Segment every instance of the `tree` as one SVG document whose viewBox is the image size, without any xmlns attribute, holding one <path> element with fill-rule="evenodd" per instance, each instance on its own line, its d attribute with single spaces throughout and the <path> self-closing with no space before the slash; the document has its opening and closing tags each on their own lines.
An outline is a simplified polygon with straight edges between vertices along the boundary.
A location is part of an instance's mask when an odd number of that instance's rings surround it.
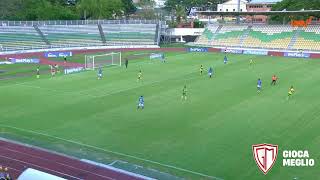
<svg viewBox="0 0 320 180">
<path fill-rule="evenodd" d="M 0 19 L 9 20 L 50 20 L 63 19 L 67 20 L 74 19 L 78 19 L 79 17 L 76 13 L 69 8 L 60 3 L 63 1 L 54 1 L 54 3 L 48 0 L 12 0 L 8 1 L 4 0 L 0 0 L 0 13 L 1 11 Z"/>
<path fill-rule="evenodd" d="M 189 9 L 193 7 L 209 7 L 213 9 L 215 9 L 217 5 L 217 4 L 222 3 L 228 1 L 226 0 L 167 0 L 165 4 L 166 8 L 167 9 L 171 11 L 172 10 L 176 9 L 175 7 L 178 5 L 185 7 L 187 9 Z"/>
<path fill-rule="evenodd" d="M 153 20 L 159 18 L 156 13 L 154 9 L 143 9 L 138 11 L 137 10 L 136 16 L 142 19 L 149 19 Z"/>
<path fill-rule="evenodd" d="M 19 9 L 21 5 L 20 4 L 21 0 L 9 0 L 11 1 L 4 0 L 0 0 L 0 19 L 7 19 L 9 20 L 16 16 L 15 14 L 17 13 L 17 9 Z"/>
<path fill-rule="evenodd" d="M 320 0 L 284 0 L 280 2 L 279 2 L 273 6 L 272 10 L 275 11 L 280 11 L 285 10 L 289 11 L 296 10 L 303 10 L 301 9 L 308 10 L 316 10 L 320 9 Z M 319 18 L 320 17 L 320 13 L 309 13 L 311 14 L 299 15 L 277 15 L 271 16 L 271 20 L 281 22 L 285 19 L 288 21 L 291 19 L 296 19 L 294 20 L 301 19 L 305 19 L 312 15 Z"/>
<path fill-rule="evenodd" d="M 181 5 L 177 5 L 175 9 L 176 11 L 175 10 L 176 21 L 180 24 L 182 21 L 183 20 L 187 19 L 186 18 L 186 12 L 185 8 Z"/>
<path fill-rule="evenodd" d="M 99 19 L 110 18 L 115 18 L 115 17 L 123 15 L 125 11 L 125 8 L 122 2 L 122 0 L 81 0 L 78 5 L 78 9 L 80 13 L 83 18 Z"/>
<path fill-rule="evenodd" d="M 181 23 L 182 20 L 186 19 L 187 13 L 188 12 L 189 12 L 192 7 L 205 7 L 215 10 L 217 6 L 217 4 L 222 3 L 228 1 L 226 0 L 167 0 L 165 4 L 165 8 L 170 12 L 172 13 L 171 17 L 175 17 L 177 23 Z"/>
<path fill-rule="evenodd" d="M 67 20 L 83 18 L 85 17 L 97 19 L 102 18 L 112 18 L 121 17 L 124 15 L 128 15 L 135 12 L 136 8 L 133 4 L 132 0 L 0 0 L 0 19 L 5 20 Z"/>
<path fill-rule="evenodd" d="M 132 14 L 136 12 L 136 7 L 134 5 L 132 0 L 122 0 L 122 3 L 124 7 L 124 13 L 127 17 L 129 14 Z"/>
<path fill-rule="evenodd" d="M 137 4 L 137 6 L 143 9 L 152 9 L 155 5 L 156 4 L 154 0 L 140 0 Z"/>
</svg>

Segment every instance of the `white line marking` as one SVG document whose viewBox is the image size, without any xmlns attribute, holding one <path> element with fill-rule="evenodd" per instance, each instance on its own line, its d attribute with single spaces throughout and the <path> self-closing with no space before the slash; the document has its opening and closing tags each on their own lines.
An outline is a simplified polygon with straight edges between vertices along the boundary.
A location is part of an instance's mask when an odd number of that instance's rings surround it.
<svg viewBox="0 0 320 180">
<path fill-rule="evenodd" d="M 168 78 L 163 80 L 153 81 L 149 83 L 143 84 L 142 85 L 129 88 L 120 90 L 118 91 L 111 92 L 97 96 L 94 97 L 99 98 L 111 95 L 120 93 L 126 91 L 135 89 L 140 88 L 144 86 L 148 86 L 163 82 L 171 80 L 174 80 L 179 77 L 175 77 L 173 78 Z M 199 78 L 196 75 L 195 77 L 192 77 L 182 80 L 185 81 Z M 193 71 L 192 73 L 186 74 L 183 76 L 189 75 L 194 73 Z"/>
<path fill-rule="evenodd" d="M 95 98 L 96 96 L 88 94 L 85 94 L 80 92 L 74 91 L 76 92 L 68 91 L 62 91 L 54 89 L 46 88 L 38 86 L 29 85 L 25 84 L 17 84 L 18 86 L 22 86 L 26 87 L 39 89 L 47 91 L 55 92 L 56 93 L 60 93 L 72 95 L 79 95 L 86 96 L 90 97 Z"/>
<path fill-rule="evenodd" d="M 32 163 L 27 162 L 20 160 L 12 158 L 6 156 L 0 155 L 0 157 L 11 160 L 25 164 L 27 164 L 38 168 L 48 170 L 46 171 L 54 172 L 61 175 L 71 177 L 75 179 L 81 180 L 83 179 L 75 177 L 71 175 L 70 175 L 57 171 L 47 168 L 36 165 Z"/>
<path fill-rule="evenodd" d="M 111 177 L 105 176 L 91 172 L 92 171 L 86 171 L 88 170 L 76 168 L 67 164 L 61 163 L 56 161 L 52 161 L 48 159 L 41 157 L 28 154 L 24 153 L 25 152 L 20 152 L 13 149 L 0 147 L 0 149 L 2 149 L 10 151 L 15 153 L 24 155 L 24 156 L 33 158 L 34 159 L 39 159 L 43 161 L 47 161 L 63 166 L 67 167 L 71 169 L 77 170 L 78 171 L 87 173 L 95 175 L 101 177 L 109 179 L 113 179 Z"/>
<path fill-rule="evenodd" d="M 90 94 L 84 93 L 82 92 L 86 92 L 89 90 L 82 91 L 65 91 L 47 88 L 42 87 L 38 86 L 29 85 L 25 83 L 12 84 L 8 86 L 22 86 L 32 88 L 41 89 L 47 91 L 52 91 L 50 92 L 72 95 L 77 95 L 86 96 L 92 98 L 99 98 L 107 96 L 116 94 L 127 91 L 139 88 L 141 87 L 155 84 L 171 80 L 174 80 L 180 76 L 176 76 L 178 77 L 174 77 L 156 81 L 154 81 L 147 83 L 143 83 L 138 86 L 131 87 L 126 89 L 122 89 L 120 90 L 107 93 L 97 96 Z M 195 76 L 182 80 L 185 81 L 195 79 L 199 78 L 197 77 L 199 76 Z M 190 72 L 192 73 L 185 74 L 182 76 L 187 76 L 192 74 L 196 72 Z M 92 88 L 90 90 L 98 90 L 101 88 Z M 2 87 L 4 87 L 3 85 Z"/>
<path fill-rule="evenodd" d="M 169 168 L 196 175 L 217 180 L 224 180 L 221 178 L 217 178 L 219 177 L 212 176 L 202 173 L 186 169 L 178 167 L 171 165 L 166 164 L 151 160 L 142 158 L 135 156 L 123 153 L 110 150 L 101 148 L 96 146 L 91 145 L 82 143 L 77 141 L 65 139 L 60 137 L 55 136 L 44 133 L 34 131 L 7 125 L 3 124 L 0 124 L 0 126 L 17 130 L 30 133 L 44 136 L 59 140 L 74 144 L 90 148 L 117 155 L 125 157 L 127 157 L 145 162 L 146 162 L 158 165 Z"/>
</svg>

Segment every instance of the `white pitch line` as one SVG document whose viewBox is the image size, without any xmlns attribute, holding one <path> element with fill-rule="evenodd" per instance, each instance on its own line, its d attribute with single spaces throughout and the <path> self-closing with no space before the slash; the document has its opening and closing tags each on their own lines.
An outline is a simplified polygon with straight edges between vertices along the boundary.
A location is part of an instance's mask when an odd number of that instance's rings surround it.
<svg viewBox="0 0 320 180">
<path fill-rule="evenodd" d="M 54 89 L 46 88 L 38 86 L 29 85 L 25 84 L 18 84 L 16 85 L 21 86 L 33 88 L 40 89 L 53 92 L 57 93 L 61 93 L 75 95 L 80 94 L 78 95 L 88 96 L 94 98 L 95 98 L 95 96 L 90 94 L 85 94 L 75 91 L 77 92 L 67 91 L 63 91 Z"/>
<path fill-rule="evenodd" d="M 97 96 L 90 94 L 84 93 L 82 92 L 87 92 L 87 90 L 85 91 L 74 91 L 76 92 L 68 91 L 63 91 L 54 89 L 46 88 L 38 86 L 28 85 L 26 83 L 12 84 L 12 86 L 16 85 L 17 86 L 23 86 L 32 88 L 41 89 L 57 93 L 62 93 L 71 95 L 75 95 L 80 94 L 78 95 L 86 96 L 92 98 L 99 98 L 116 94 L 127 91 L 139 88 L 145 86 L 151 85 L 163 82 L 170 80 L 176 80 L 174 79 L 179 77 L 175 77 L 173 78 L 168 78 L 163 80 L 153 81 L 149 83 L 143 84 L 125 89 L 123 89 L 116 91 L 111 92 L 103 94 L 103 92 L 101 95 Z M 196 75 L 195 77 L 191 77 L 183 80 L 184 81 L 190 80 L 198 78 Z M 184 75 L 184 76 L 189 75 L 194 73 L 196 72 L 193 72 L 189 73 Z M 98 90 L 98 88 L 93 88 L 93 90 Z M 92 90 L 91 88 L 90 90 Z"/>
<path fill-rule="evenodd" d="M 106 96 L 119 93 L 124 91 L 129 90 L 135 89 L 143 86 L 138 86 L 124 90 L 117 91 L 104 94 L 105 95 L 96 96 L 89 94 L 82 94 L 82 92 L 87 92 L 87 90 L 85 91 L 80 91 L 75 93 L 76 92 L 61 91 L 53 89 L 45 88 L 38 86 L 28 85 L 28 83 L 35 81 L 37 80 L 32 80 L 34 81 L 23 82 L 21 83 L 9 84 L 1 86 L 0 87 L 1 88 L 16 86 L 21 85 L 32 88 L 44 89 L 44 90 L 57 92 L 62 93 L 68 93 L 72 94 L 74 93 L 74 95 L 79 94 L 86 96 L 88 96 L 92 98 L 97 98 Z M 146 84 L 142 84 L 145 85 L 149 85 L 157 83 L 164 81 L 173 79 L 174 78 L 170 78 L 160 81 L 154 81 L 150 83 Z M 146 64 L 147 66 L 147 62 L 143 61 L 141 62 L 135 62 L 132 64 Z M 173 57 L 183 55 L 185 54 L 179 54 L 177 55 L 170 56 L 168 57 Z M 93 88 L 89 90 L 98 90 L 98 88 Z M 55 78 L 63 78 L 63 76 L 59 76 Z M 190 78 L 189 79 L 185 79 L 185 80 L 189 80 L 194 78 Z M 192 74 L 194 72 L 187 74 L 186 75 Z M 118 68 L 116 67 L 109 67 L 112 68 Z"/>
<path fill-rule="evenodd" d="M 120 93 L 126 91 L 136 89 L 141 87 L 155 84 L 163 82 L 170 80 L 176 80 L 174 79 L 179 77 L 174 77 L 176 78 L 170 78 L 162 80 L 154 81 L 153 81 L 149 83 L 143 84 L 141 86 L 137 86 L 125 89 L 124 89 L 117 91 L 111 92 L 104 94 L 103 94 L 99 96 L 94 96 L 97 98 L 99 98 L 111 95 Z M 191 77 L 186 79 L 181 80 L 181 81 L 185 81 L 199 78 L 196 75 L 195 77 Z M 193 72 L 189 73 L 184 75 L 189 75 L 195 73 Z"/>
<path fill-rule="evenodd" d="M 95 175 L 103 178 L 112 179 L 111 177 L 106 176 L 91 172 L 92 171 L 88 171 L 84 169 L 76 168 L 67 164 L 65 164 L 58 162 L 53 162 L 59 165 L 64 166 L 69 168 L 74 169 L 80 172 L 80 171 L 83 172 Z M 22 155 L 29 157 L 27 156 L 34 158 L 34 159 L 38 158 L 36 159 L 41 159 L 43 161 L 49 161 L 50 163 L 50 160 L 42 157 L 32 155 L 22 152 L 17 151 L 13 149 L 2 147 L 0 147 L 0 149 L 2 149 L 10 151 L 14 153 L 15 153 L 19 154 L 17 153 L 24 154 Z"/>
<path fill-rule="evenodd" d="M 30 133 L 44 136 L 59 140 L 74 144 L 90 148 L 117 155 L 125 157 L 127 157 L 145 162 L 146 162 L 158 165 L 169 168 L 177 170 L 184 172 L 190 173 L 196 175 L 217 180 L 224 180 L 221 178 L 217 178 L 219 177 L 212 176 L 202 173 L 186 169 L 171 165 L 162 163 L 155 161 L 147 159 L 142 158 L 135 156 L 123 153 L 110 150 L 87 144 L 72 140 L 70 140 L 55 136 L 44 133 L 34 131 L 7 125 L 3 124 L 0 125 L 0 126 L 9 128 L 21 131 Z"/>
<path fill-rule="evenodd" d="M 48 168 L 42 167 L 38 165 L 31 163 L 16 159 L 1 155 L 0 156 L 0 157 L 11 160 L 25 164 L 26 164 L 37 167 L 37 168 L 44 169 L 48 171 L 54 172 L 61 175 L 71 177 L 75 179 L 82 180 L 81 178 L 78 178 L 74 176 L 67 174 L 54 170 Z"/>
</svg>

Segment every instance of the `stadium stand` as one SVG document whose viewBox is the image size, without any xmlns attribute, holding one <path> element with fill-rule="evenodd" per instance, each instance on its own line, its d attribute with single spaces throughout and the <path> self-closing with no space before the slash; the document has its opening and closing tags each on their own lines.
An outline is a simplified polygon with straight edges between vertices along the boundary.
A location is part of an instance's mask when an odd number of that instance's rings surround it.
<svg viewBox="0 0 320 180">
<path fill-rule="evenodd" d="M 137 44 L 150 45 L 154 45 L 156 41 L 156 24 L 119 24 L 115 25 L 102 25 L 103 30 L 106 38 L 107 44 L 115 45 L 122 44 Z"/>
<path fill-rule="evenodd" d="M 97 25 L 70 25 L 66 26 L 60 25 L 51 25 L 49 26 L 39 26 L 39 28 L 43 33 L 45 37 L 46 37 L 53 47 L 71 47 L 92 46 L 99 46 L 103 45 L 101 39 L 98 29 Z"/>
<path fill-rule="evenodd" d="M 248 26 L 238 26 L 226 25 L 222 27 L 219 32 L 215 32 L 215 34 L 213 38 L 210 43 L 212 45 L 233 46 L 239 46 L 241 37 L 243 35 L 244 31 L 244 30 L 248 28 Z"/>
<path fill-rule="evenodd" d="M 249 33 L 247 38 L 244 40 L 243 47 L 252 47 L 269 48 L 284 49 L 288 48 L 290 42 L 296 28 L 295 27 L 279 25 L 256 25 L 258 26 L 253 26 Z"/>
<path fill-rule="evenodd" d="M 47 46 L 43 41 L 39 35 L 32 26 L 0 26 L 0 43 L 2 48 L 0 49 L 8 51 L 13 50 L 14 50 L 35 49 L 48 47 Z"/>
<path fill-rule="evenodd" d="M 223 27 L 215 25 L 209 25 L 205 30 L 201 37 L 198 38 L 195 44 L 199 45 L 214 46 L 222 46 L 256 48 L 279 49 L 292 49 L 315 50 L 320 50 L 320 29 L 319 25 L 312 25 L 307 27 L 303 29 L 298 27 L 293 27 L 289 25 L 254 25 L 250 26 L 242 25 L 223 25 Z"/>
<path fill-rule="evenodd" d="M 300 31 L 295 44 L 293 46 L 294 49 L 305 49 L 316 50 L 320 50 L 320 27 L 318 26 L 312 25 L 305 28 Z"/>
<path fill-rule="evenodd" d="M 239 46 L 241 37 L 243 35 L 244 31 L 249 26 L 242 26 L 224 25 L 226 26 L 209 25 L 205 30 L 202 36 L 197 40 L 196 44 L 202 44 L 218 46 Z"/>
<path fill-rule="evenodd" d="M 30 49 L 51 48 L 76 47 L 102 46 L 105 45 L 158 45 L 158 26 L 156 22 L 152 23 L 149 22 L 133 23 L 126 22 L 120 23 L 106 24 L 92 24 L 70 25 L 48 25 L 40 23 L 36 25 L 24 25 L 0 26 L 0 51 L 26 50 Z"/>
<path fill-rule="evenodd" d="M 211 42 L 214 36 L 214 34 L 217 34 L 218 28 L 221 26 L 210 25 L 212 26 L 209 26 L 204 30 L 203 35 L 198 38 L 197 41 L 200 44 L 210 44 L 210 40 Z"/>
</svg>

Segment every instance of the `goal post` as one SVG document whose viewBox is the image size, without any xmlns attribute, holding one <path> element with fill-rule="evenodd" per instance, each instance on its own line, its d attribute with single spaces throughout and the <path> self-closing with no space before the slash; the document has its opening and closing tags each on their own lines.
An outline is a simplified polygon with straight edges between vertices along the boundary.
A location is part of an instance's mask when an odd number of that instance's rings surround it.
<svg viewBox="0 0 320 180">
<path fill-rule="evenodd" d="M 92 70 L 93 70 L 100 67 L 113 66 L 121 66 L 121 52 L 111 52 L 111 53 L 96 55 L 86 55 L 85 58 L 85 69 Z"/>
</svg>

